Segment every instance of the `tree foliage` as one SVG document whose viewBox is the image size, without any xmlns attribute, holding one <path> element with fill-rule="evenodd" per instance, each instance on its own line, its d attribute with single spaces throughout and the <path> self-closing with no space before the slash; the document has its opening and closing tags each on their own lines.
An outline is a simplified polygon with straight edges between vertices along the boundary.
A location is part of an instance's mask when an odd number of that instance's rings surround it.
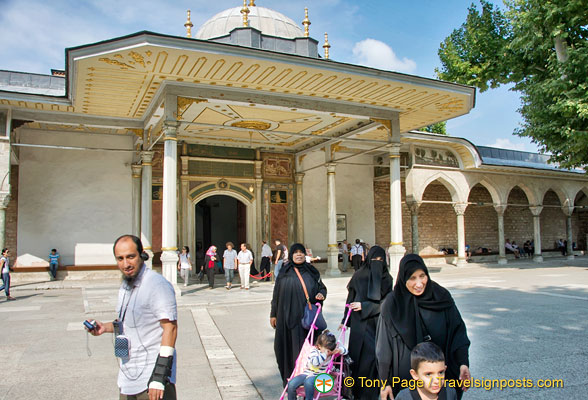
<svg viewBox="0 0 588 400">
<path fill-rule="evenodd" d="M 473 4 L 469 7 L 466 21 L 441 44 L 439 51 L 442 67 L 437 73 L 441 79 L 476 86 L 482 91 L 509 83 L 515 84 L 512 89 L 521 93 L 522 106 L 519 110 L 523 118 L 523 126 L 515 131 L 516 135 L 529 137 L 540 146 L 541 150 L 552 154 L 552 159 L 565 167 L 587 167 L 588 163 L 588 5 L 586 0 L 510 0 L 505 3 L 505 12 L 501 11 L 485 0 L 481 0 L 481 11 Z"/>
<path fill-rule="evenodd" d="M 446 128 L 446 121 L 442 121 L 437 123 L 420 128 L 419 131 L 446 135 L 448 134 Z"/>
</svg>

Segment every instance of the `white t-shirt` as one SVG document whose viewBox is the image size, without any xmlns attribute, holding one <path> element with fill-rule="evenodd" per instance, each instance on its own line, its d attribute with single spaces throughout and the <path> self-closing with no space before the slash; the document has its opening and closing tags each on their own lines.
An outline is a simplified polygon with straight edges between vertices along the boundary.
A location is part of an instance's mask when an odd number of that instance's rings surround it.
<svg viewBox="0 0 588 400">
<path fill-rule="evenodd" d="M 190 254 L 188 253 L 185 254 L 181 253 L 179 255 L 180 265 L 182 269 L 189 269 L 191 266 Z"/>
<path fill-rule="evenodd" d="M 9 273 L 9 258 L 4 256 L 3 255 L 0 259 L 0 260 L 4 260 L 3 268 L 1 273 Z"/>
<path fill-rule="evenodd" d="M 167 319 L 171 321 L 177 321 L 177 308 L 175 294 L 173 287 L 163 276 L 143 266 L 132 288 L 124 281 L 119 290 L 117 313 L 123 321 L 123 334 L 129 338 L 130 344 L 130 358 L 119 363 L 120 367 L 118 378 L 118 384 L 122 394 L 131 395 L 146 391 L 160 349 L 163 330 L 160 324 L 160 320 Z M 174 350 L 174 357 L 170 381 L 175 384 L 177 355 Z"/>
<path fill-rule="evenodd" d="M 237 257 L 239 262 L 239 264 L 249 264 L 251 260 L 252 261 L 253 261 L 253 257 L 251 251 L 247 250 L 243 251 L 240 251 Z"/>
</svg>

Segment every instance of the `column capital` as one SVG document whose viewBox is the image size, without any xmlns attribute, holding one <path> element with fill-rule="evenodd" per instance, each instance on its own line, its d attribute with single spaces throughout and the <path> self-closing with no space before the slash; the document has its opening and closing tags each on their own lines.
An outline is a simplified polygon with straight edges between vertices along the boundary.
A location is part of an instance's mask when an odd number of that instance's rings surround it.
<svg viewBox="0 0 588 400">
<path fill-rule="evenodd" d="M 493 206 L 499 216 L 503 216 L 507 207 L 507 205 L 502 204 L 498 204 Z"/>
<path fill-rule="evenodd" d="M 566 205 L 562 206 L 562 211 L 567 217 L 571 217 L 573 213 L 574 209 L 574 206 L 573 206 Z"/>
<path fill-rule="evenodd" d="M 176 141 L 177 143 L 177 129 L 179 124 L 173 125 L 174 124 L 165 123 L 163 128 L 164 134 L 163 140 L 166 141 Z"/>
<path fill-rule="evenodd" d="M 305 175 L 304 173 L 295 173 L 295 181 L 297 184 L 301 184 L 303 183 L 303 179 Z"/>
<path fill-rule="evenodd" d="M 408 202 L 406 203 L 410 210 L 411 214 L 418 214 L 419 209 L 422 204 L 422 202 L 418 202 L 414 201 L 415 202 Z"/>
<path fill-rule="evenodd" d="M 133 164 L 131 165 L 132 173 L 132 177 L 135 178 L 139 178 L 141 177 L 142 165 L 140 164 Z"/>
<path fill-rule="evenodd" d="M 466 209 L 468 205 L 467 203 L 457 203 L 453 205 L 454 210 L 457 216 L 463 216 L 465 213 Z"/>
<path fill-rule="evenodd" d="M 7 208 L 10 201 L 11 197 L 9 192 L 0 192 L 0 209 L 5 209 Z"/>
<path fill-rule="evenodd" d="M 386 147 L 391 157 L 392 156 L 399 156 L 400 154 L 401 143 L 390 143 L 386 145 Z"/>
<path fill-rule="evenodd" d="M 529 206 L 529 208 L 534 217 L 539 217 L 543 209 L 543 206 L 539 206 L 535 205 L 536 206 Z"/>
<path fill-rule="evenodd" d="M 142 165 L 151 165 L 154 153 L 153 151 L 141 151 L 140 154 Z"/>
<path fill-rule="evenodd" d="M 330 174 L 335 174 L 335 170 L 337 165 L 336 163 L 326 163 L 325 165 L 327 169 L 327 173 Z"/>
</svg>

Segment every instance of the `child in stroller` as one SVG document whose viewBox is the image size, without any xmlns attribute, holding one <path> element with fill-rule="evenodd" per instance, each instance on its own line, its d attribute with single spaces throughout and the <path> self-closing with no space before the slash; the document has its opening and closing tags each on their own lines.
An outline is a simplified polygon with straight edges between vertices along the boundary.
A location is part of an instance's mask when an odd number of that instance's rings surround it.
<svg viewBox="0 0 588 400">
<path fill-rule="evenodd" d="M 303 385 L 305 392 L 305 399 L 313 399 L 315 387 L 314 385 L 316 376 L 327 371 L 327 368 L 331 362 L 332 357 L 337 354 L 346 355 L 348 350 L 342 345 L 337 346 L 337 339 L 333 333 L 325 330 L 318 336 L 315 347 L 310 351 L 305 369 L 303 373 L 294 377 L 289 381 L 287 391 L 289 400 L 296 400 L 296 389 Z"/>
</svg>

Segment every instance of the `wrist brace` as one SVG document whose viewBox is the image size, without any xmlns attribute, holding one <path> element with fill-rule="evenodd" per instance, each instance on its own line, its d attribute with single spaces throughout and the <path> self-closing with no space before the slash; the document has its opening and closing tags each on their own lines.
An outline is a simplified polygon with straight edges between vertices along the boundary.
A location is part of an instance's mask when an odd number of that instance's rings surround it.
<svg viewBox="0 0 588 400">
<path fill-rule="evenodd" d="M 169 346 L 161 346 L 160 352 L 158 356 L 155 364 L 154 369 L 150 378 L 148 387 L 155 389 L 164 390 L 166 384 L 168 383 L 171 376 L 173 363 L 173 356 L 174 348 Z"/>
</svg>

